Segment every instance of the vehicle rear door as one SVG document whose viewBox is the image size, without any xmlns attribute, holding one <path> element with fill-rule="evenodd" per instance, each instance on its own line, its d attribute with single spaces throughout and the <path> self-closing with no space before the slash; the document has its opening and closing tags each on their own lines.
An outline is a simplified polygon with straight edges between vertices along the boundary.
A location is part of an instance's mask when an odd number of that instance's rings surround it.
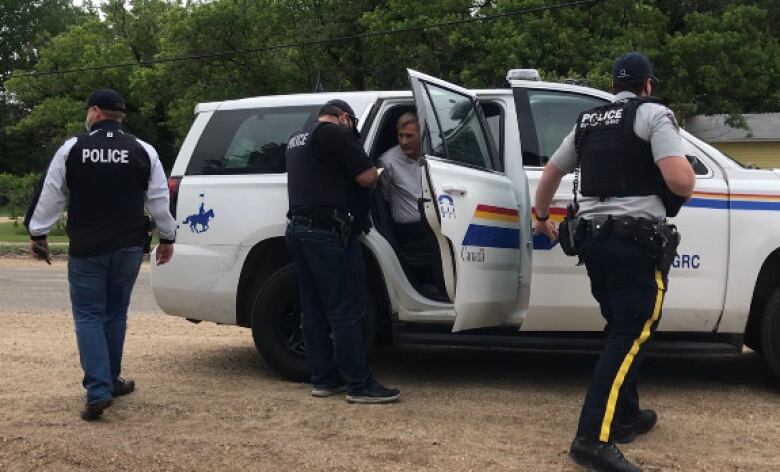
<svg viewBox="0 0 780 472">
<path fill-rule="evenodd" d="M 438 239 L 447 294 L 454 303 L 456 315 L 453 332 L 505 324 L 508 318 L 520 321 L 527 310 L 526 297 L 521 297 L 522 290 L 530 283 L 530 277 L 521 278 L 522 261 L 521 250 L 530 244 L 528 231 L 521 231 L 521 225 L 531 225 L 530 221 L 521 221 L 520 204 L 529 204 L 518 200 L 518 195 L 527 200 L 528 189 L 514 190 L 513 183 L 504 173 L 483 115 L 473 93 L 457 86 L 409 69 L 410 78 L 420 121 L 424 157 L 421 161 L 425 218 Z"/>
</svg>

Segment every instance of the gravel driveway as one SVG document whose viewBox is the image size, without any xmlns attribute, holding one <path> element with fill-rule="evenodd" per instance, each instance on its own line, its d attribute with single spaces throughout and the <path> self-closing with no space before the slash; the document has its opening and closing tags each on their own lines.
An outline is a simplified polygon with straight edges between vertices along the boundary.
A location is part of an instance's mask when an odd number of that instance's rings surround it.
<svg viewBox="0 0 780 472">
<path fill-rule="evenodd" d="M 371 362 L 380 381 L 402 389 L 402 401 L 394 405 L 348 405 L 342 397 L 311 398 L 306 385 L 286 382 L 270 372 L 256 353 L 248 330 L 205 323 L 197 325 L 160 314 L 150 296 L 144 271 L 134 298 L 125 353 L 125 375 L 138 381 L 137 392 L 117 400 L 99 423 L 85 423 L 77 417 L 84 398 L 61 260 L 50 269 L 27 261 L 0 260 L 0 471 L 77 471 L 84 470 L 199 471 L 265 470 L 400 471 L 578 471 L 566 455 L 595 356 L 590 354 L 525 352 L 498 350 L 394 347 L 374 352 Z M 756 354 L 748 353 L 734 357 L 654 357 L 645 361 L 641 386 L 644 406 L 656 408 L 661 418 L 656 429 L 622 449 L 646 471 L 780 471 L 780 389 Z M 58 296 L 44 294 L 45 290 L 58 290 Z"/>
</svg>

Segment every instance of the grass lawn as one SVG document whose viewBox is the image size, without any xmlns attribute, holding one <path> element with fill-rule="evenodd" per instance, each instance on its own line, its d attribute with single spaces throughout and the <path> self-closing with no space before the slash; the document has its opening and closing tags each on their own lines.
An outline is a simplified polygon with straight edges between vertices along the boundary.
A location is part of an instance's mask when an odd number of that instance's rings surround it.
<svg viewBox="0 0 780 472">
<path fill-rule="evenodd" d="M 20 223 L 17 227 L 12 222 L 8 222 L 6 223 L 0 223 L 0 244 L 5 243 L 25 243 L 29 241 L 29 236 L 25 227 Z M 57 234 L 54 235 L 50 234 L 47 239 L 51 243 L 68 243 L 69 241 L 67 235 Z M 155 230 L 152 237 L 152 246 L 159 244 L 159 236 Z"/>
<path fill-rule="evenodd" d="M 0 242 L 26 242 L 30 240 L 25 227 L 21 223 L 16 227 L 13 222 L 8 222 L 6 223 L 0 223 Z M 67 243 L 69 238 L 65 235 L 49 235 L 48 240 L 53 243 Z"/>
</svg>

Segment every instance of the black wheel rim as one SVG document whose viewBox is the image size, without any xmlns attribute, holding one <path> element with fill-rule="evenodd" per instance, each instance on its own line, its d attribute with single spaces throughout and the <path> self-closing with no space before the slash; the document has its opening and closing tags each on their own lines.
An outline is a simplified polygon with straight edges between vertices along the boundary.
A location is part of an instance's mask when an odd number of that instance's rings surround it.
<svg viewBox="0 0 780 472">
<path fill-rule="evenodd" d="M 293 354 L 304 359 L 306 355 L 301 324 L 301 312 L 299 304 L 296 300 L 287 300 L 277 312 L 274 327 L 274 333 L 277 339 Z"/>
</svg>

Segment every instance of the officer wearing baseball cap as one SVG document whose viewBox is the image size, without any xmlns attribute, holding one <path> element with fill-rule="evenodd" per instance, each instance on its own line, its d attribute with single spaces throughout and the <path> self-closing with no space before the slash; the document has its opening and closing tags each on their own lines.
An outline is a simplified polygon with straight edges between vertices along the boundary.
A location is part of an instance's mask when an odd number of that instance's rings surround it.
<svg viewBox="0 0 780 472">
<path fill-rule="evenodd" d="M 626 459 L 614 443 L 630 443 L 636 436 L 650 431 L 656 423 L 657 415 L 652 409 L 640 409 L 636 382 L 639 362 L 660 319 L 664 296 L 668 287 L 668 273 L 680 236 L 666 218 L 677 214 L 685 200 L 691 196 L 695 181 L 693 171 L 685 156 L 674 113 L 650 96 L 656 80 L 647 56 L 632 51 L 617 59 L 613 68 L 614 102 L 582 113 L 571 132 L 563 141 L 546 166 L 536 191 L 535 206 L 537 217 L 534 231 L 559 240 L 567 255 L 577 255 L 586 266 L 593 294 L 606 321 L 606 344 L 593 372 L 570 453 L 575 461 L 601 471 L 635 472 L 641 470 Z M 575 171 L 574 201 L 558 229 L 549 219 L 550 204 L 563 176 Z"/>
<path fill-rule="evenodd" d="M 135 381 L 120 377 L 128 307 L 133 286 L 139 270 L 150 229 L 145 207 L 156 223 L 161 238 L 156 251 L 157 264 L 167 263 L 172 258 L 176 224 L 169 211 L 169 193 L 165 173 L 156 151 L 151 145 L 124 131 L 121 125 L 126 107 L 123 97 L 114 89 L 99 89 L 90 96 L 85 107 L 87 132 L 66 140 L 56 152 L 36 190 L 25 220 L 30 235 L 32 253 L 48 260 L 49 254 L 47 235 L 68 206 L 66 231 L 69 237 L 68 276 L 76 335 L 84 375 L 83 385 L 87 391 L 86 405 L 80 416 L 86 421 L 97 420 L 112 403 L 113 398 L 131 393 L 135 387 Z"/>
<path fill-rule="evenodd" d="M 361 245 L 357 239 L 359 233 L 368 231 L 369 190 L 377 183 L 378 172 L 359 141 L 358 121 L 352 107 L 343 100 L 333 99 L 324 104 L 319 111 L 317 121 L 307 125 L 290 139 L 286 152 L 289 205 L 286 239 L 297 268 L 303 334 L 306 353 L 311 370 L 312 396 L 325 397 L 346 391 L 346 400 L 351 403 L 386 403 L 396 401 L 400 395 L 399 390 L 386 388 L 376 381 L 369 369 L 364 348 L 362 323 L 366 309 L 366 276 Z"/>
</svg>

